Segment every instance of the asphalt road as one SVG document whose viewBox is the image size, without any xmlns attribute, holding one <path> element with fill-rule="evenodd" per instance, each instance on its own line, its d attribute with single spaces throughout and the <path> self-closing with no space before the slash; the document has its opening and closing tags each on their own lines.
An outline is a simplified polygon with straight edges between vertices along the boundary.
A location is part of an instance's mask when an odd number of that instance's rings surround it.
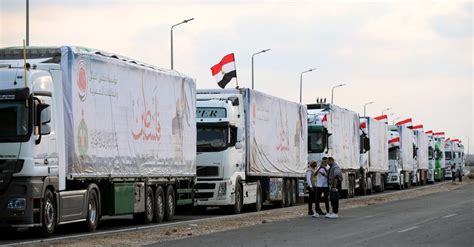
<svg viewBox="0 0 474 247">
<path fill-rule="evenodd" d="M 253 246 L 474 246 L 474 183 L 446 193 L 438 193 L 412 199 L 345 210 L 341 211 L 338 219 L 332 219 L 303 217 L 287 221 L 270 223 L 236 230 L 212 234 L 163 243 L 163 246 Z"/>
</svg>

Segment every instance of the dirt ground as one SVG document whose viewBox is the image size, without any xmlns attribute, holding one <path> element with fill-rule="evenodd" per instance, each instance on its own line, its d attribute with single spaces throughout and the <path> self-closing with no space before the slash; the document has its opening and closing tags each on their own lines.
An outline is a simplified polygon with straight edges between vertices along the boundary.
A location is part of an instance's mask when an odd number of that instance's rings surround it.
<svg viewBox="0 0 474 247">
<path fill-rule="evenodd" d="M 172 226 L 159 227 L 143 230 L 134 231 L 103 235 L 89 236 L 79 239 L 69 239 L 52 242 L 36 243 L 35 246 L 106 246 L 135 246 L 144 245 L 208 234 L 218 232 L 277 221 L 283 221 L 298 217 L 306 217 L 307 209 L 307 205 L 303 205 L 294 207 L 269 210 L 259 212 L 205 219 L 192 223 L 182 223 Z M 466 179 L 461 183 L 451 183 L 439 184 L 432 186 L 425 186 L 406 191 L 397 191 L 393 193 L 380 194 L 343 200 L 340 202 L 341 214 L 344 214 L 344 209 L 359 207 L 375 204 L 387 203 L 392 201 L 408 199 L 425 195 L 453 190 L 469 183 L 473 183 L 474 179 Z"/>
</svg>

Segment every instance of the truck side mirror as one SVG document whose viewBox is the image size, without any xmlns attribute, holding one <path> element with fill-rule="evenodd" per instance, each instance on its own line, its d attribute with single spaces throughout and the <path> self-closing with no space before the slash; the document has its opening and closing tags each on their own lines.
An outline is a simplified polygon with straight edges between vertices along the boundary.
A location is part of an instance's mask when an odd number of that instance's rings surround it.
<svg viewBox="0 0 474 247">
<path fill-rule="evenodd" d="M 238 127 L 237 129 L 237 133 L 236 144 L 242 142 L 244 139 L 244 129 L 242 127 Z"/>
<path fill-rule="evenodd" d="M 51 109 L 49 104 L 38 103 L 37 105 L 36 103 L 36 114 L 35 119 L 36 117 L 35 130 L 35 134 L 39 135 L 39 138 L 34 142 L 38 145 L 41 141 L 41 136 L 50 134 L 51 130 L 51 126 L 49 124 L 51 121 Z"/>
<path fill-rule="evenodd" d="M 241 142 L 237 142 L 235 145 L 235 148 L 238 149 L 242 149 L 243 147 L 242 143 Z"/>
</svg>

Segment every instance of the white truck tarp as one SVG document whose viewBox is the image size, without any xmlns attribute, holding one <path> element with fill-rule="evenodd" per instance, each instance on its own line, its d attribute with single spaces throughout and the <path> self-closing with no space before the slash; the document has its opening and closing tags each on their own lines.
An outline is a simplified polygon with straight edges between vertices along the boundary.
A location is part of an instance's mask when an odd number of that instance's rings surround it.
<svg viewBox="0 0 474 247">
<path fill-rule="evenodd" d="M 375 120 L 371 118 L 368 118 L 368 136 L 370 139 L 369 162 L 369 172 L 388 172 L 388 129 L 387 124 L 381 121 Z"/>
<path fill-rule="evenodd" d="M 412 130 L 407 128 L 403 126 L 399 126 L 398 129 L 399 129 L 400 137 L 400 148 L 401 162 L 401 166 L 402 170 L 407 171 L 413 171 L 413 167 L 414 163 L 413 154 L 414 154 L 413 145 L 414 135 Z"/>
<path fill-rule="evenodd" d="M 245 89 L 246 110 L 247 118 L 247 144 L 248 164 L 247 171 L 249 175 L 262 176 L 288 176 L 303 177 L 306 170 L 307 164 L 307 114 L 305 105 L 300 104 L 288 101 L 249 89 Z"/>
<path fill-rule="evenodd" d="M 359 117 L 357 113 L 329 104 L 330 109 L 327 115 L 327 128 L 329 136 L 329 140 L 328 144 L 329 150 L 327 157 L 333 157 L 341 169 L 360 169 L 360 146 Z"/>
<path fill-rule="evenodd" d="M 418 131 L 416 132 L 417 142 L 417 148 L 418 146 L 417 153 L 417 159 L 418 169 L 420 169 L 427 170 L 429 166 L 428 149 L 429 143 L 428 136 L 422 131 Z"/>
<path fill-rule="evenodd" d="M 195 176 L 196 138 L 195 112 L 196 92 L 194 80 L 176 72 L 157 69 L 146 65 L 140 65 L 127 59 L 74 47 L 62 47 L 61 68 L 63 72 L 64 117 L 65 125 L 67 166 L 65 171 L 68 178 L 75 177 L 162 177 Z"/>
</svg>

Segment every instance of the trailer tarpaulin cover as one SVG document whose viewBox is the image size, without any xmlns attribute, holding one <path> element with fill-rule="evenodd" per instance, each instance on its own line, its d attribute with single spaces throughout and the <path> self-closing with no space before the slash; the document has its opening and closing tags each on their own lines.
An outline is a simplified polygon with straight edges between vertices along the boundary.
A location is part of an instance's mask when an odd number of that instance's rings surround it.
<svg viewBox="0 0 474 247">
<path fill-rule="evenodd" d="M 367 118 L 370 120 L 368 125 L 369 129 L 368 137 L 370 138 L 369 164 L 369 172 L 388 172 L 388 127 L 384 122 L 375 120 L 371 118 Z"/>
<path fill-rule="evenodd" d="M 266 176 L 296 176 L 303 177 L 307 166 L 307 117 L 306 106 L 304 105 L 288 101 L 252 90 L 248 89 L 246 97 L 248 108 L 247 112 L 249 120 L 247 126 L 249 161 L 248 173 L 251 175 Z"/>
<path fill-rule="evenodd" d="M 341 169 L 360 169 L 360 144 L 359 117 L 357 113 L 344 109 L 334 105 L 329 105 L 330 109 L 327 119 L 328 122 L 327 127 L 329 135 L 329 142 L 328 146 L 331 147 L 327 155 L 333 157 Z"/>
<path fill-rule="evenodd" d="M 398 126 L 400 134 L 401 139 L 400 142 L 401 160 L 401 164 L 402 170 L 407 171 L 413 171 L 414 159 L 413 160 L 414 148 L 414 135 L 412 130 L 407 128 L 407 127 L 402 126 Z"/>
<path fill-rule="evenodd" d="M 417 153 L 417 159 L 418 169 L 420 169 L 427 170 L 429 166 L 428 149 L 429 142 L 428 137 L 423 131 L 416 131 L 417 143 L 417 148 L 418 146 Z"/>
<path fill-rule="evenodd" d="M 147 65 L 139 64 L 128 59 L 75 47 L 62 47 L 61 67 L 63 71 L 64 121 L 66 132 L 66 174 L 70 177 L 132 177 L 195 176 L 196 137 L 195 118 L 195 84 L 194 80 L 176 72 L 157 69 Z"/>
</svg>

